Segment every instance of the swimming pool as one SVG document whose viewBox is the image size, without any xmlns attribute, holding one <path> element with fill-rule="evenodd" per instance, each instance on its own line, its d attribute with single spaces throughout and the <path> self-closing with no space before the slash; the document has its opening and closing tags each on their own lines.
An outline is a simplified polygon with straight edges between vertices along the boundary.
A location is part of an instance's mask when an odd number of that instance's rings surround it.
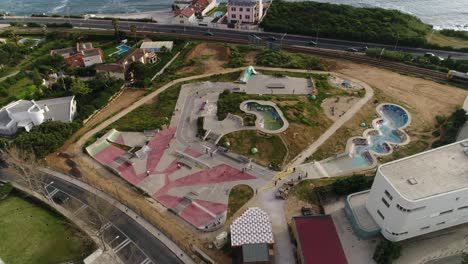
<svg viewBox="0 0 468 264">
<path fill-rule="evenodd" d="M 118 55 L 120 55 L 126 52 L 130 49 L 130 47 L 125 45 L 121 45 L 117 47 L 118 49 L 119 50 L 115 53 Z"/>
<path fill-rule="evenodd" d="M 372 121 L 373 128 L 366 130 L 362 137 L 353 137 L 348 140 L 347 148 L 347 152 L 328 159 L 324 160 L 322 164 L 323 168 L 331 175 L 351 173 L 367 167 L 375 166 L 377 163 L 375 156 L 388 155 L 393 151 L 394 146 L 403 145 L 409 143 L 409 136 L 402 130 L 410 124 L 410 115 L 403 107 L 393 104 L 382 104 L 375 108 L 380 117 Z"/>
<path fill-rule="evenodd" d="M 225 14 L 224 13 L 223 11 L 218 11 L 214 12 L 213 16 L 216 18 L 221 17 Z"/>
<path fill-rule="evenodd" d="M 255 114 L 257 118 L 255 123 L 257 128 L 262 131 L 268 133 L 278 133 L 282 132 L 288 128 L 289 124 L 281 112 L 275 104 L 271 102 L 266 101 L 248 100 L 250 101 L 245 101 L 241 104 L 241 108 L 244 112 L 249 113 Z"/>
</svg>

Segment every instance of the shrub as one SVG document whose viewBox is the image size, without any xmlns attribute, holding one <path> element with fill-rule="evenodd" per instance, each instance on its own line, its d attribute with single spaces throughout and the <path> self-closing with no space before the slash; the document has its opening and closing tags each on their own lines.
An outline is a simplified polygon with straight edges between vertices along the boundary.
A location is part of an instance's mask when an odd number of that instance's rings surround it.
<svg viewBox="0 0 468 264">
<path fill-rule="evenodd" d="M 343 178 L 341 178 L 332 183 L 332 191 L 338 195 L 345 195 L 361 191 L 368 189 L 372 186 L 373 178 L 374 177 L 369 177 L 362 175 L 354 175 L 349 177 Z"/>
<path fill-rule="evenodd" d="M 389 264 L 393 262 L 394 260 L 399 258 L 401 254 L 401 246 L 397 243 L 391 242 L 385 239 L 384 238 L 377 246 L 374 252 L 373 259 L 379 264 Z"/>
</svg>

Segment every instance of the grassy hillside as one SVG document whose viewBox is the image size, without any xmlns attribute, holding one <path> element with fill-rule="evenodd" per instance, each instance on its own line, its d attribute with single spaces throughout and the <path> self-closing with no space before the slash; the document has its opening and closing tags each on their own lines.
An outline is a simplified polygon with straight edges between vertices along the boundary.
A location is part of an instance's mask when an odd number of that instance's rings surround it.
<svg viewBox="0 0 468 264">
<path fill-rule="evenodd" d="M 397 39 L 401 45 L 416 46 L 422 46 L 427 42 L 425 37 L 431 28 L 430 26 L 423 23 L 416 17 L 393 10 L 387 10 L 379 8 L 358 8 L 349 6 L 324 3 L 308 2 L 286 2 L 282 0 L 273 1 L 273 3 L 261 25 L 267 31 L 315 36 L 318 29 L 319 37 L 335 38 L 358 41 L 364 41 L 389 44 L 395 44 Z"/>
</svg>

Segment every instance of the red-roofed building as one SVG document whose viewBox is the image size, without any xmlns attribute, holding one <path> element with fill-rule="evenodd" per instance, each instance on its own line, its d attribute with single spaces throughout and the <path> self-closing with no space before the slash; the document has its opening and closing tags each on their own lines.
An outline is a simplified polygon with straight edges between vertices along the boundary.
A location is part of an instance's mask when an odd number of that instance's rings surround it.
<svg viewBox="0 0 468 264">
<path fill-rule="evenodd" d="M 176 23 L 182 24 L 191 23 L 195 23 L 197 17 L 204 16 L 210 11 L 218 5 L 217 0 L 194 0 L 190 1 L 184 2 L 184 5 L 177 7 L 181 9 L 175 11 L 174 19 Z"/>
<path fill-rule="evenodd" d="M 321 215 L 317 216 L 303 216 L 293 217 L 292 226 L 293 234 L 297 243 L 297 256 L 299 264 L 348 264 L 347 260 L 337 233 L 335 227 L 333 220 L 330 215 Z"/>
</svg>

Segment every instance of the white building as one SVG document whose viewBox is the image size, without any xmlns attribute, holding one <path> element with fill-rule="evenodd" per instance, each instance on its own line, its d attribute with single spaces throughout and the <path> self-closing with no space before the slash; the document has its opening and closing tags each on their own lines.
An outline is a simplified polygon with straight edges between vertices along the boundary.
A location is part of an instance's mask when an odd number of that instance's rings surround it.
<svg viewBox="0 0 468 264">
<path fill-rule="evenodd" d="M 140 47 L 140 48 L 145 50 L 149 52 L 156 52 L 154 53 L 163 52 L 171 52 L 173 48 L 174 44 L 173 41 L 154 41 L 156 42 L 150 41 L 143 41 Z"/>
<path fill-rule="evenodd" d="M 33 127 L 41 124 L 46 121 L 59 121 L 67 123 L 71 123 L 76 114 L 76 102 L 73 95 L 69 97 L 66 97 L 36 101 L 21 100 L 13 102 L 0 109 L 0 135 L 12 135 L 16 133 L 19 128 L 23 128 L 29 132 Z"/>
<path fill-rule="evenodd" d="M 102 53 L 101 49 L 91 49 L 83 51 L 82 50 L 83 58 L 83 62 L 85 67 L 88 67 L 97 64 L 103 63 L 104 61 L 104 57 Z"/>
<path fill-rule="evenodd" d="M 187 8 L 181 10 L 177 10 L 175 13 L 174 19 L 174 23 L 181 24 L 188 24 L 196 22 L 195 10 L 191 7 L 187 7 Z"/>
<path fill-rule="evenodd" d="M 227 15 L 228 23 L 241 23 L 253 24 L 261 20 L 263 13 L 263 0 L 228 0 L 227 11 Z"/>
<path fill-rule="evenodd" d="M 388 163 L 379 167 L 366 203 L 367 210 L 380 228 L 382 235 L 391 241 L 399 241 L 450 227 L 468 222 L 468 140 L 458 142 Z"/>
</svg>

